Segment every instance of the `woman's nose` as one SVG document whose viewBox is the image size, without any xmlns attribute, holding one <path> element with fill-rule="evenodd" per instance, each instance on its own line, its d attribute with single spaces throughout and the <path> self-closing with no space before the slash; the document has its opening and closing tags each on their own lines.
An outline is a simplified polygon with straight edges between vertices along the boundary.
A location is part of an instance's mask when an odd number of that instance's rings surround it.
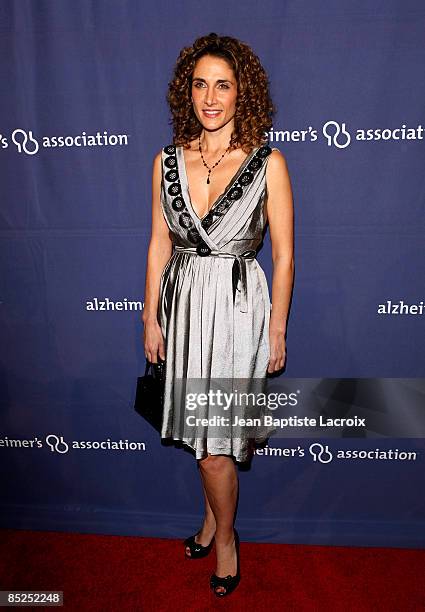
<svg viewBox="0 0 425 612">
<path fill-rule="evenodd" d="M 206 98 L 205 100 L 207 104 L 212 105 L 215 101 L 215 91 L 212 87 L 212 89 L 208 89 L 206 93 Z"/>
</svg>

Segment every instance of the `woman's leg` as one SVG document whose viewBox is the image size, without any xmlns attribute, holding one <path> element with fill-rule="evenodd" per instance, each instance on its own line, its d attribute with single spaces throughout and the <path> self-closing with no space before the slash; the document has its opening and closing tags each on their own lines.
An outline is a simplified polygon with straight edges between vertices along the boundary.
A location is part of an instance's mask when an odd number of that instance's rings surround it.
<svg viewBox="0 0 425 612">
<path fill-rule="evenodd" d="M 217 558 L 217 568 L 215 573 L 219 576 L 235 575 L 237 570 L 237 561 L 233 527 L 238 493 L 238 477 L 236 465 L 231 457 L 220 455 L 209 455 L 198 462 L 208 502 L 216 521 L 216 528 L 215 539 Z M 226 591 L 221 586 L 217 591 Z"/>
<path fill-rule="evenodd" d="M 200 544 L 204 546 L 209 545 L 215 533 L 216 529 L 216 520 L 208 499 L 207 493 L 206 493 L 204 481 L 202 477 L 202 472 L 200 472 L 201 476 L 201 480 L 203 491 L 205 503 L 205 512 L 204 521 L 198 535 L 196 536 L 195 541 Z M 186 554 L 190 557 L 190 548 L 186 546 Z"/>
</svg>

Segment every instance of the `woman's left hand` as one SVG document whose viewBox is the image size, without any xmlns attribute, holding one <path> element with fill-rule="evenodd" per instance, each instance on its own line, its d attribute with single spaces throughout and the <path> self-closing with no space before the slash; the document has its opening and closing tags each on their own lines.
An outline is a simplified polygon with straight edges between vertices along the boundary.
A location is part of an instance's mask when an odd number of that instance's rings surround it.
<svg viewBox="0 0 425 612">
<path fill-rule="evenodd" d="M 286 347 L 285 332 L 281 330 L 274 329 L 270 327 L 269 335 L 270 341 L 270 351 L 269 364 L 267 372 L 272 373 L 277 371 L 283 368 L 285 362 L 286 356 Z"/>
</svg>

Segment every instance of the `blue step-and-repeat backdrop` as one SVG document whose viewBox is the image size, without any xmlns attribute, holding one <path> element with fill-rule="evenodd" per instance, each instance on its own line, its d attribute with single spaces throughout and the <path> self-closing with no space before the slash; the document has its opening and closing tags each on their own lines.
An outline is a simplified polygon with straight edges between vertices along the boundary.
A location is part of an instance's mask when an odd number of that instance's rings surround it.
<svg viewBox="0 0 425 612">
<path fill-rule="evenodd" d="M 190 452 L 165 443 L 133 409 L 137 377 L 145 371 L 142 316 L 147 250 L 151 226 L 152 161 L 161 148 L 172 142 L 171 119 L 165 97 L 179 50 L 210 31 L 247 41 L 260 58 L 270 78 L 272 99 L 278 109 L 268 141 L 286 157 L 293 187 L 295 219 L 295 283 L 288 324 L 286 368 L 279 379 L 286 389 L 301 392 L 305 414 L 321 419 L 341 415 L 348 420 L 342 428 L 282 426 L 282 433 L 257 452 L 249 469 L 239 469 L 240 489 L 237 523 L 244 541 L 424 547 L 425 541 L 425 341 L 425 236 L 424 121 L 425 5 L 419 0 L 362 0 L 227 2 L 168 1 L 4 0 L 0 5 L 0 67 L 2 84 L 0 138 L 1 177 L 0 230 L 1 421 L 0 425 L 1 527 L 184 538 L 199 527 L 204 501 L 196 461 Z M 269 234 L 258 257 L 271 289 L 272 270 Z"/>
</svg>

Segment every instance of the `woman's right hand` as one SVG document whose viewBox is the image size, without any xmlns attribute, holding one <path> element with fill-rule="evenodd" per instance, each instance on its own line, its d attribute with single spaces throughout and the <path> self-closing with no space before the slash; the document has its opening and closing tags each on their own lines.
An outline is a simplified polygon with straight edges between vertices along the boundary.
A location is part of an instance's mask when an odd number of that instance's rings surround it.
<svg viewBox="0 0 425 612">
<path fill-rule="evenodd" d="M 157 320 L 152 319 L 144 323 L 144 349 L 146 358 L 152 363 L 158 363 L 158 358 L 165 362 L 165 345 L 164 340 L 160 326 Z"/>
</svg>

